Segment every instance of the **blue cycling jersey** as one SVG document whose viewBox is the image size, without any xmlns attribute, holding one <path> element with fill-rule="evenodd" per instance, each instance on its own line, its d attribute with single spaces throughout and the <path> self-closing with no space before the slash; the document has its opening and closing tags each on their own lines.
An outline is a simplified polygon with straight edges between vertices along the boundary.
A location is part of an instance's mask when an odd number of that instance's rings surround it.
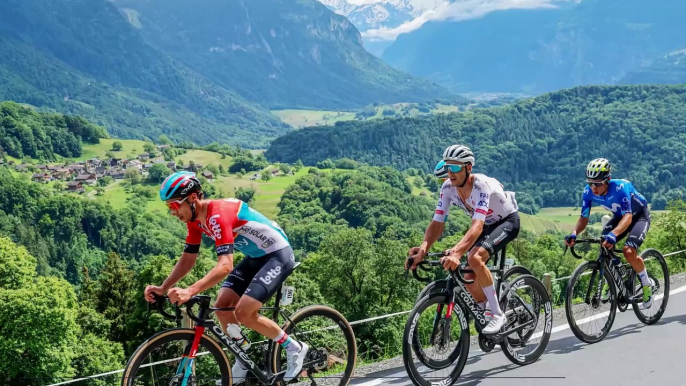
<svg viewBox="0 0 686 386">
<path fill-rule="evenodd" d="M 594 203 L 613 213 L 614 216 L 622 216 L 629 212 L 635 215 L 642 212 L 647 206 L 647 201 L 635 188 L 632 183 L 626 180 L 618 179 L 610 179 L 606 195 L 594 195 L 589 185 L 586 186 L 583 193 L 581 213 L 581 217 L 589 217 L 592 204 Z"/>
</svg>

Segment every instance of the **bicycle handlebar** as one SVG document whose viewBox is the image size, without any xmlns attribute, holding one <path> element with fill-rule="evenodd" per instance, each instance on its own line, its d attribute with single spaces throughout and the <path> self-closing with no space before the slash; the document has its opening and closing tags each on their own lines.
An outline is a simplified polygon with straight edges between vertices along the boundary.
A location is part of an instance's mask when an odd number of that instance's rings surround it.
<svg viewBox="0 0 686 386">
<path fill-rule="evenodd" d="M 563 257 L 565 255 L 568 249 L 569 249 L 571 253 L 574 257 L 578 259 L 582 259 L 583 257 L 579 255 L 575 252 L 575 248 L 576 244 L 584 243 L 595 244 L 602 244 L 605 240 L 601 237 L 599 238 L 595 238 L 579 239 L 575 240 L 574 245 L 570 247 L 566 245 L 564 250 Z M 622 253 L 622 250 L 614 248 L 610 250 L 601 245 L 601 248 L 616 253 Z"/>
<path fill-rule="evenodd" d="M 417 269 L 412 270 L 413 275 L 415 279 L 421 282 L 429 282 L 432 280 L 428 277 L 423 277 L 419 275 L 418 270 L 420 268 L 427 273 L 430 269 L 425 266 L 438 267 L 442 266 L 442 260 L 424 260 L 417 264 Z M 463 270 L 459 265 L 457 270 L 450 270 L 451 274 L 457 277 L 457 280 L 461 282 L 466 284 L 470 284 L 474 283 L 474 280 L 468 280 L 463 277 L 462 272 Z M 443 252 L 439 252 L 437 253 L 428 253 L 424 256 L 433 257 L 444 257 L 447 255 Z M 408 269 L 406 269 L 406 274 L 405 276 L 407 279 L 409 267 L 413 264 L 413 258 L 409 257 L 407 262 L 408 264 Z"/>
<path fill-rule="evenodd" d="M 193 296 L 188 302 L 184 303 L 186 308 L 186 312 L 190 319 L 200 325 L 205 325 L 215 322 L 211 319 L 203 320 L 192 313 L 192 308 L 196 303 L 207 302 L 209 307 L 209 301 L 210 297 L 206 295 L 201 295 L 197 296 Z M 175 315 L 170 314 L 164 310 L 164 304 L 168 298 L 168 296 L 161 296 L 153 293 L 155 301 L 152 304 L 156 306 L 158 312 L 167 319 L 177 321 L 182 318 L 182 312 L 178 304 L 174 304 Z"/>
</svg>

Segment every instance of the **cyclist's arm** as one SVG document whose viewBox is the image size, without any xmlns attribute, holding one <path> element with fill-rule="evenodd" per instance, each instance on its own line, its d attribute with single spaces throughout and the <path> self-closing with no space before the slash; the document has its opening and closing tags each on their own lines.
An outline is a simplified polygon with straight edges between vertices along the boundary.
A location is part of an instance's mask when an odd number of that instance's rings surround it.
<svg viewBox="0 0 686 386">
<path fill-rule="evenodd" d="M 441 186 L 440 195 L 434 214 L 433 219 L 427 228 L 425 233 L 423 242 L 419 247 L 425 251 L 428 251 L 432 246 L 440 237 L 443 233 L 448 215 L 450 202 L 449 196 L 450 186 L 450 182 L 448 181 Z"/>
<path fill-rule="evenodd" d="M 202 234 L 199 229 L 195 228 L 195 224 L 188 223 L 187 226 L 187 230 L 186 243 L 181 257 L 174 267 L 171 273 L 161 286 L 165 292 L 172 288 L 184 277 L 190 272 L 196 261 L 202 239 Z"/>
<path fill-rule="evenodd" d="M 194 265 L 196 261 L 198 254 L 197 252 L 193 253 L 184 252 L 179 260 L 176 264 L 171 273 L 161 286 L 165 292 L 172 288 L 177 283 L 190 272 Z"/>
<path fill-rule="evenodd" d="M 208 274 L 188 288 L 192 296 L 196 295 L 203 292 L 224 280 L 229 273 L 233 270 L 233 263 L 234 259 L 233 252 L 233 244 L 230 244 L 230 253 L 226 253 L 222 254 L 217 257 L 218 260 L 215 266 Z"/>
<path fill-rule="evenodd" d="M 628 184 L 622 184 L 621 188 L 617 194 L 620 196 L 620 202 L 622 218 L 619 223 L 612 231 L 615 235 L 619 235 L 623 233 L 630 225 L 633 219 L 631 203 L 631 193 L 629 189 Z"/>
<path fill-rule="evenodd" d="M 459 242 L 455 246 L 453 249 L 453 254 L 459 256 L 464 255 L 474 244 L 482 233 L 484 224 L 484 220 L 478 219 L 472 219 L 471 225 L 469 229 Z"/>
<path fill-rule="evenodd" d="M 217 263 L 211 271 L 201 279 L 188 288 L 192 296 L 202 292 L 221 282 L 233 269 L 234 253 L 234 243 L 233 226 L 237 221 L 236 211 L 240 206 L 215 211 L 215 207 L 209 206 L 207 215 L 209 220 L 209 224 L 214 234 L 217 258 Z"/>
<path fill-rule="evenodd" d="M 578 220 L 573 234 L 577 235 L 583 232 L 586 228 L 589 222 L 590 212 L 592 204 L 590 187 L 588 184 L 583 191 L 582 200 L 581 214 Z"/>
<path fill-rule="evenodd" d="M 629 212 L 624 214 L 622 218 L 618 224 L 612 231 L 616 236 L 620 235 L 626 231 L 632 222 L 633 216 L 631 212 Z"/>
<path fill-rule="evenodd" d="M 444 222 L 437 221 L 433 220 L 429 225 L 425 233 L 423 241 L 419 248 L 425 250 L 423 251 L 428 251 L 431 247 L 439 238 L 443 234 L 445 226 Z"/>
</svg>

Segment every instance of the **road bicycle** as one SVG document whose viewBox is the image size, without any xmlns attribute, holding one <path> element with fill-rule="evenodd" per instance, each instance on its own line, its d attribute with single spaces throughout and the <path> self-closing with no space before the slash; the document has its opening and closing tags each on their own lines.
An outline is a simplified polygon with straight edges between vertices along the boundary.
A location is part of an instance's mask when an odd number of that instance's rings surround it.
<svg viewBox="0 0 686 386">
<path fill-rule="evenodd" d="M 505 260 L 503 255 L 498 268 L 489 267 L 499 278 L 496 288 L 501 309 L 505 313 L 507 320 L 500 332 L 490 335 L 479 333 L 490 322 L 464 285 L 475 282 L 464 278 L 464 273 L 474 273 L 464 262 L 457 270 L 450 271 L 443 288 L 426 291 L 424 296 L 416 303 L 407 320 L 403 336 L 403 361 L 408 374 L 414 384 L 423 386 L 434 385 L 447 385 L 455 383 L 465 367 L 469 351 L 470 341 L 470 331 L 466 315 L 470 315 L 479 336 L 480 344 L 491 348 L 499 344 L 507 358 L 515 364 L 524 365 L 534 362 L 541 356 L 547 345 L 552 331 L 552 307 L 548 293 L 541 281 L 529 274 L 522 274 L 511 281 L 502 280 Z M 418 266 L 438 267 L 442 265 L 440 260 L 421 261 Z M 433 359 L 430 354 L 448 354 L 444 359 Z M 418 274 L 414 269 L 413 274 L 419 281 L 428 281 Z M 443 253 L 429 254 L 428 257 L 443 256 Z M 534 344 L 530 341 L 539 338 L 538 344 Z M 532 349 L 527 353 L 522 353 L 526 349 Z M 452 349 L 451 342 L 457 342 Z M 452 370 L 447 369 L 454 364 Z"/>
<path fill-rule="evenodd" d="M 618 309 L 623 313 L 630 305 L 639 320 L 648 325 L 656 323 L 664 313 L 669 297 L 669 272 L 667 264 L 661 253 L 655 249 L 647 249 L 640 253 L 644 261 L 652 287 L 653 303 L 649 310 L 642 307 L 642 284 L 635 270 L 630 266 L 626 267 L 620 264 L 620 260 L 617 254 L 623 254 L 621 249 L 608 249 L 601 245 L 598 257 L 595 261 L 585 261 L 576 268 L 568 282 L 565 305 L 566 316 L 571 329 L 576 337 L 585 343 L 595 343 L 604 339 L 610 331 Z M 565 253 L 569 249 L 574 257 L 582 259 L 575 251 L 575 246 L 582 244 L 603 244 L 604 238 L 577 239 L 574 246 L 565 249 Z M 607 316 L 606 322 L 597 332 L 587 333 L 582 328 L 586 326 L 593 328 Z M 589 312 L 593 315 L 585 316 Z"/>
<path fill-rule="evenodd" d="M 267 344 L 261 364 L 256 363 L 235 341 L 226 335 L 210 315 L 216 311 L 233 311 L 234 308 L 210 308 L 210 297 L 206 295 L 192 297 L 185 305 L 187 314 L 194 323 L 193 328 L 175 328 L 160 332 L 142 343 L 127 361 L 121 386 L 147 385 L 192 386 L 203 385 L 229 386 L 233 384 L 230 362 L 225 350 L 229 352 L 254 375 L 247 380 L 246 385 L 286 385 L 283 380 L 286 364 L 285 350 L 275 342 L 270 340 L 263 341 Z M 295 340 L 306 342 L 310 348 L 299 376 L 309 378 L 310 385 L 333 385 L 344 386 L 349 383 L 356 363 L 357 347 L 354 332 L 346 319 L 335 309 L 320 304 L 303 308 L 291 315 L 280 307 L 281 297 L 277 296 L 273 307 L 263 307 L 260 311 L 272 311 L 272 319 L 279 324 L 279 316 L 286 320 L 282 329 Z M 166 297 L 156 296 L 156 308 L 164 317 L 179 323 L 182 318 L 182 311 L 178 305 L 174 305 L 174 315 L 164 309 Z M 197 314 L 192 311 L 194 305 L 198 305 Z M 277 294 L 283 292 L 281 287 Z M 292 292 L 292 287 L 286 288 Z"/>
</svg>

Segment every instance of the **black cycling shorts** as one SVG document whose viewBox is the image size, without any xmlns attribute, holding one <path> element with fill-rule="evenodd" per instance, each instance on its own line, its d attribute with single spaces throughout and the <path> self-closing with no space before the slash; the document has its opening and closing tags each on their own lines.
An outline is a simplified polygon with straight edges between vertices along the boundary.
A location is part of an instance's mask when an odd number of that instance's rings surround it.
<svg viewBox="0 0 686 386">
<path fill-rule="evenodd" d="M 496 223 L 483 227 L 482 232 L 472 248 L 478 247 L 482 247 L 487 250 L 490 256 L 494 255 L 505 247 L 506 244 L 513 240 L 518 236 L 520 229 L 520 218 L 518 212 L 514 212 Z"/>
<path fill-rule="evenodd" d="M 222 284 L 222 288 L 230 288 L 240 296 L 247 295 L 259 301 L 263 304 L 267 302 L 277 291 L 279 287 L 291 273 L 293 271 L 295 264 L 293 249 L 289 246 L 279 250 L 258 258 L 246 257 L 237 265 Z"/>
<path fill-rule="evenodd" d="M 638 250 L 644 241 L 646 235 L 650 227 L 651 216 L 648 208 L 646 206 L 641 213 L 637 213 L 633 215 L 631 224 L 623 233 L 617 236 L 618 241 L 629 235 L 624 245 Z M 622 218 L 622 216 L 613 216 L 604 227 L 602 231 L 602 235 L 606 235 L 614 229 L 618 225 Z"/>
</svg>

